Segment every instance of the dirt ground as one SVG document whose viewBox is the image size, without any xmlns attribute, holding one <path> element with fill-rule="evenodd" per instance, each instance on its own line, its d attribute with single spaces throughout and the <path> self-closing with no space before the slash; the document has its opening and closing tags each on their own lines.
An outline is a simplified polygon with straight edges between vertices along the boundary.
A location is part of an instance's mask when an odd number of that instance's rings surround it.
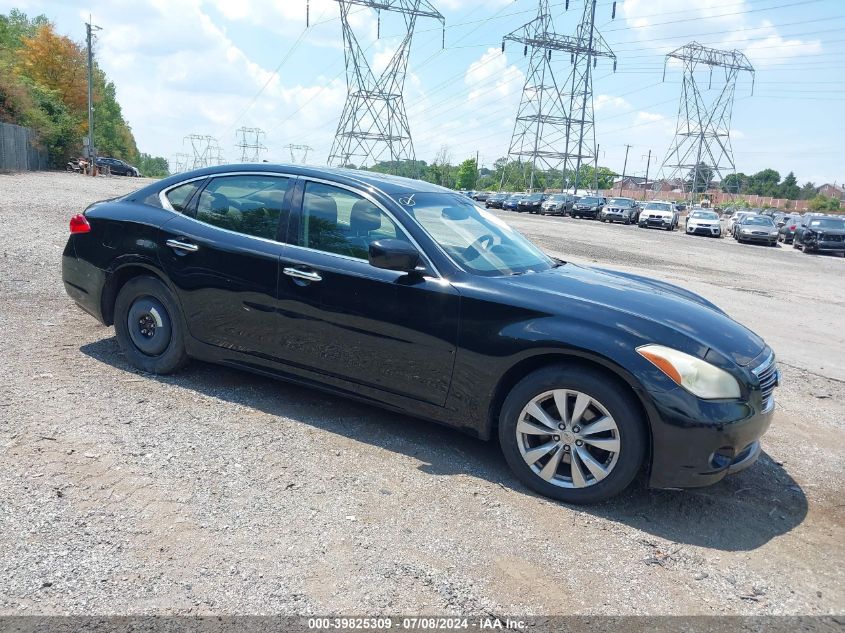
<svg viewBox="0 0 845 633">
<path fill-rule="evenodd" d="M 497 212 L 549 251 L 568 260 L 645 273 L 697 291 L 766 337 L 780 358 L 783 375 L 774 422 L 763 443 L 765 453 L 756 466 L 707 489 L 652 492 L 641 481 L 621 497 L 594 507 L 570 507 L 533 495 L 510 474 L 496 444 L 477 441 L 450 430 L 313 391 L 198 362 L 170 378 L 135 373 L 119 351 L 112 328 L 102 327 L 69 300 L 61 285 L 60 260 L 70 218 L 90 202 L 140 187 L 138 179 L 86 178 L 61 172 L 0 176 L 0 316 L 0 615 L 51 614 L 379 614 L 842 614 L 845 610 L 845 258 L 805 255 L 789 247 L 767 248 L 568 218 L 548 218 Z"/>
</svg>

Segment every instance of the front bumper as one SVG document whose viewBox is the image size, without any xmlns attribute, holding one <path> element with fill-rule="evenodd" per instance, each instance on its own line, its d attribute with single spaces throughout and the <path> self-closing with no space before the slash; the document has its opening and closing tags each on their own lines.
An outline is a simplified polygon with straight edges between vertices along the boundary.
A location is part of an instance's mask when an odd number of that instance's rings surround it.
<svg viewBox="0 0 845 633">
<path fill-rule="evenodd" d="M 643 219 L 642 217 L 639 223 L 642 226 L 652 228 L 667 228 L 671 226 L 672 220 L 668 218 L 649 218 Z"/>
<path fill-rule="evenodd" d="M 717 236 L 721 236 L 721 227 L 713 227 L 699 226 L 691 227 L 687 226 L 686 233 L 692 235 Z"/>
<path fill-rule="evenodd" d="M 763 235 L 745 234 L 738 232 L 738 238 L 742 240 L 750 242 L 771 243 L 777 241 L 777 236 L 768 235 L 768 234 Z"/>
<path fill-rule="evenodd" d="M 572 212 L 572 214 L 584 217 L 590 217 L 594 218 L 598 217 L 599 213 L 598 209 L 582 208 L 575 207 Z"/>
<path fill-rule="evenodd" d="M 817 241 L 809 241 L 805 242 L 805 247 L 815 251 L 824 252 L 845 252 L 845 242 L 841 241 L 828 241 L 820 240 L 822 241 L 815 240 Z"/>
<path fill-rule="evenodd" d="M 657 488 L 685 488 L 706 486 L 716 483 L 726 476 L 748 468 L 757 460 L 761 452 L 760 439 L 770 426 L 774 413 L 774 397 L 770 396 L 764 403 L 761 391 L 752 391 L 747 401 L 708 401 L 699 399 L 679 387 L 671 391 L 652 395 L 656 410 L 652 414 L 652 459 L 649 486 Z"/>
<path fill-rule="evenodd" d="M 604 220 L 607 220 L 613 222 L 620 222 L 631 221 L 631 215 L 622 212 L 610 211 L 603 211 L 600 217 Z"/>
</svg>

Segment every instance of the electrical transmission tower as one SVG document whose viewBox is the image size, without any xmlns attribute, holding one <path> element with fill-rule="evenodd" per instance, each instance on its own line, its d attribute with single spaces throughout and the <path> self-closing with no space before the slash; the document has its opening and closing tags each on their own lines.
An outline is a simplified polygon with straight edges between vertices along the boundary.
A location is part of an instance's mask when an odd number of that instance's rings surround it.
<svg viewBox="0 0 845 633">
<path fill-rule="evenodd" d="M 675 136 L 660 170 L 660 181 L 682 182 L 682 192 L 688 193 L 691 201 L 696 192 L 705 191 L 712 181 L 736 172 L 730 138 L 730 129 L 737 77 L 741 71 L 750 72 L 752 76 L 752 95 L 755 71 L 747 57 L 738 50 L 725 51 L 706 47 L 693 42 L 667 54 L 665 64 L 671 59 L 682 61 L 684 68 L 682 88 Z M 714 85 L 714 70 L 717 71 Z"/>
<path fill-rule="evenodd" d="M 296 144 L 291 144 L 285 147 L 290 151 L 291 161 L 294 164 L 306 164 L 307 162 L 308 153 L 314 149 L 308 145 Z"/>
<path fill-rule="evenodd" d="M 188 170 L 190 157 L 188 154 L 180 152 L 181 153 L 175 153 L 169 163 L 170 172 L 173 174 L 177 174 L 182 173 Z"/>
<path fill-rule="evenodd" d="M 595 27 L 596 0 L 585 0 L 583 14 L 574 37 L 555 33 L 548 0 L 539 0 L 536 18 L 503 38 L 502 49 L 504 53 L 506 40 L 522 44 L 525 56 L 531 50 L 529 66 L 507 158 L 517 161 L 522 167 L 522 176 L 528 188 L 533 189 L 536 170 L 563 169 L 563 179 L 574 173 L 576 193 L 578 186 L 578 176 L 582 163 L 588 164 L 596 157 L 593 106 L 592 71 L 600 57 L 610 58 L 616 70 L 616 57 Z M 552 52 L 567 52 L 572 69 L 565 81 L 559 83 L 554 74 Z M 616 3 L 613 2 L 614 19 Z"/>
<path fill-rule="evenodd" d="M 188 164 L 190 169 L 197 169 L 210 166 L 223 164 L 222 151 L 217 140 L 212 136 L 196 134 L 192 134 L 184 138 L 184 142 L 189 142 L 192 154 L 188 156 Z"/>
<path fill-rule="evenodd" d="M 262 143 L 262 139 L 266 136 L 265 132 L 260 128 L 253 128 L 241 127 L 236 132 L 238 141 L 235 146 L 241 150 L 241 163 L 258 163 L 261 159 L 261 153 L 267 150 L 266 146 Z"/>
<path fill-rule="evenodd" d="M 445 19 L 428 0 L 336 0 L 339 5 L 345 51 L 345 62 L 348 94 L 328 160 L 329 165 L 343 166 L 352 163 L 360 166 L 372 161 L 389 160 L 397 167 L 400 160 L 416 160 L 408 121 L 403 99 L 403 91 L 412 39 L 417 18 L 438 19 L 445 30 Z M 404 35 L 385 69 L 377 76 L 372 69 L 350 23 L 351 10 L 355 5 L 376 10 L 379 16 L 379 32 L 381 11 L 401 13 L 405 27 Z"/>
</svg>

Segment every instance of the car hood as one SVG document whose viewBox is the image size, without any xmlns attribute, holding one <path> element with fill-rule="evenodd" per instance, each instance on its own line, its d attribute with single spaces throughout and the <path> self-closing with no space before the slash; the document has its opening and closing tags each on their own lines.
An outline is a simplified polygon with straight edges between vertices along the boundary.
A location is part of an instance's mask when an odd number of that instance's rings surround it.
<svg viewBox="0 0 845 633">
<path fill-rule="evenodd" d="M 601 315 L 594 309 L 607 310 L 611 315 L 622 313 L 663 326 L 671 331 L 665 340 L 644 340 L 642 344 L 655 343 L 671 346 L 678 336 L 693 340 L 697 346 L 704 346 L 717 352 L 741 366 L 746 366 L 759 356 L 766 344 L 758 335 L 729 317 L 715 305 L 698 295 L 671 284 L 627 273 L 580 266 L 568 263 L 543 272 L 519 275 L 506 278 L 509 284 L 531 292 L 532 296 L 549 309 L 569 317 L 581 313 L 587 319 Z M 611 316 L 610 320 L 618 327 L 620 320 L 618 316 Z"/>
</svg>

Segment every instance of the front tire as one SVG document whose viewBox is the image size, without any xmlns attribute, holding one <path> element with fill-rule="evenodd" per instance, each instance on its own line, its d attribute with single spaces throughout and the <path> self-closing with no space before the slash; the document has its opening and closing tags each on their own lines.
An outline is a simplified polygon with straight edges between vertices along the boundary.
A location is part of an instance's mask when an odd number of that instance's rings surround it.
<svg viewBox="0 0 845 633">
<path fill-rule="evenodd" d="M 615 496 L 629 485 L 641 469 L 646 453 L 646 427 L 638 403 L 622 384 L 593 369 L 563 365 L 552 365 L 529 374 L 512 389 L 504 402 L 499 419 L 499 440 L 507 462 L 518 478 L 530 488 L 543 495 L 569 503 L 595 503 Z"/>
<path fill-rule="evenodd" d="M 170 374 L 181 368 L 189 361 L 184 342 L 185 336 L 185 326 L 176 299 L 166 285 L 159 279 L 149 276 L 139 276 L 131 279 L 122 287 L 117 296 L 114 313 L 115 329 L 119 345 L 131 364 L 142 371 L 153 374 Z"/>
</svg>

